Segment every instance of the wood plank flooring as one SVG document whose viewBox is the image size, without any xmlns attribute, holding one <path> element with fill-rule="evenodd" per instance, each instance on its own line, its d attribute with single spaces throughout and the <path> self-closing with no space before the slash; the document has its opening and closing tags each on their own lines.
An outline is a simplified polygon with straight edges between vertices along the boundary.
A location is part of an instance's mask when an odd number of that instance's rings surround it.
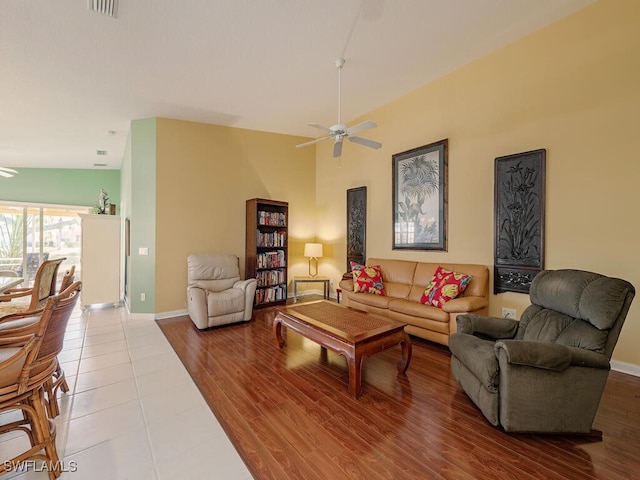
<svg viewBox="0 0 640 480">
<path fill-rule="evenodd" d="M 413 357 L 406 376 L 397 375 L 396 364 L 400 357 L 399 345 L 364 361 L 362 396 L 355 400 L 348 395 L 348 373 L 345 359 L 330 352 L 324 357 L 318 345 L 287 329 L 283 329 L 287 344 L 282 350 L 278 349 L 272 331 L 275 309 L 255 310 L 251 322 L 198 331 L 187 316 L 157 321 L 194 380 L 255 479 L 369 479 L 586 479 L 627 480 L 640 478 L 640 378 L 611 371 L 594 427 L 603 431 L 603 441 L 578 436 L 545 436 L 508 434 L 490 425 L 457 384 L 450 373 L 448 348 L 412 337 Z"/>
</svg>

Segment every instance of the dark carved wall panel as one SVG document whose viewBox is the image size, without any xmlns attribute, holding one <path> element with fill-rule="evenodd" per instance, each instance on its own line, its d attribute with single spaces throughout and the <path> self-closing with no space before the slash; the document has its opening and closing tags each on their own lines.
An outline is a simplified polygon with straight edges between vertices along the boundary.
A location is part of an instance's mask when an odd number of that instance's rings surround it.
<svg viewBox="0 0 640 480">
<path fill-rule="evenodd" d="M 366 224 L 367 202 L 367 193 L 366 186 L 346 190 L 347 192 L 347 272 L 351 271 L 350 262 L 354 262 L 362 264 L 366 263 Z"/>
<path fill-rule="evenodd" d="M 544 268 L 545 186 L 545 169 L 546 151 L 542 149 L 501 157 L 495 158 L 495 206 L 494 293 L 510 291 L 529 294 L 529 287 L 534 276 Z"/>
</svg>

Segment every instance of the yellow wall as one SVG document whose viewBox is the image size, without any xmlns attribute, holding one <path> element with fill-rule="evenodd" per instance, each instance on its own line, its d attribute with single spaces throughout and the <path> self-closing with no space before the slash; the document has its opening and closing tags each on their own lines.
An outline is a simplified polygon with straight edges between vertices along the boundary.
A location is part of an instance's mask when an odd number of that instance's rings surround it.
<svg viewBox="0 0 640 480">
<path fill-rule="evenodd" d="M 309 139 L 299 137 L 175 120 L 158 118 L 157 123 L 156 183 L 156 312 L 168 312 L 186 309 L 186 258 L 191 253 L 231 253 L 240 257 L 241 270 L 244 274 L 245 248 L 245 200 L 257 197 L 290 202 L 289 275 L 306 273 L 307 263 L 302 254 L 304 242 L 314 238 L 315 154 L 313 149 L 296 149 L 295 145 Z"/>
<path fill-rule="evenodd" d="M 495 157 L 541 148 L 547 149 L 546 232 L 546 268 L 580 268 L 626 279 L 640 289 L 640 222 L 637 210 L 640 205 L 640 133 L 638 120 L 640 109 L 640 2 L 633 0 L 603 0 L 553 25 L 465 67 L 351 123 L 371 118 L 380 126 L 361 135 L 384 142 L 382 149 L 376 151 L 350 143 L 345 144 L 340 169 L 331 156 L 331 145 L 322 142 L 316 149 L 318 236 L 333 253 L 333 259 L 322 258 L 322 267 L 337 280 L 345 270 L 345 227 L 346 189 L 363 185 L 368 186 L 367 256 L 431 261 L 493 263 L 493 170 Z M 392 251 L 391 155 L 445 138 L 449 138 L 449 200 L 448 253 Z M 640 349 L 636 346 L 640 333 L 640 299 L 635 299 L 613 359 L 640 366 Z M 515 307 L 519 315 L 529 303 L 527 295 L 505 293 L 490 298 L 490 314 L 499 315 L 502 306 Z"/>
</svg>

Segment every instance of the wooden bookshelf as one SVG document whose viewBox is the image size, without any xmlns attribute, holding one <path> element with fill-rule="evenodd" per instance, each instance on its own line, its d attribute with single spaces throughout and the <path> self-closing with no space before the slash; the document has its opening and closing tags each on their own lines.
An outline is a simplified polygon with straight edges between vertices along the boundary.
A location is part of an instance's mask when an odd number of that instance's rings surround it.
<svg viewBox="0 0 640 480">
<path fill-rule="evenodd" d="M 245 278 L 256 278 L 258 282 L 253 306 L 257 308 L 276 305 L 282 305 L 286 303 L 287 295 L 288 236 L 288 202 L 254 198 L 246 201 L 246 240 L 245 263 Z"/>
</svg>

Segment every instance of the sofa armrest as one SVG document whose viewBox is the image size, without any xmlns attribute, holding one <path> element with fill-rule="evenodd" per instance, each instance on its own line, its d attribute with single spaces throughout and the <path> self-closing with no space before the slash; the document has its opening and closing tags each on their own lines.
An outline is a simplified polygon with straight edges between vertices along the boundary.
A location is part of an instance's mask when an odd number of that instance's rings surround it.
<svg viewBox="0 0 640 480">
<path fill-rule="evenodd" d="M 467 313 L 479 310 L 488 306 L 488 299 L 484 297 L 474 296 L 468 296 L 464 297 L 460 297 L 450 300 L 443 304 L 442 310 L 448 313 Z"/>
<path fill-rule="evenodd" d="M 339 282 L 339 287 L 344 291 L 354 291 L 353 279 L 344 279 Z"/>
<path fill-rule="evenodd" d="M 503 353 L 507 362 L 511 364 L 526 366 L 550 370 L 562 371 L 571 366 L 578 366 L 603 369 L 610 369 L 609 362 L 606 356 L 589 350 L 550 343 L 515 340 L 502 340 L 495 343 L 494 349 L 498 357 Z"/>
<path fill-rule="evenodd" d="M 458 332 L 475 335 L 483 338 L 496 340 L 501 339 L 511 339 L 515 337 L 519 323 L 517 320 L 493 317 L 485 316 L 469 313 L 470 314 L 458 315 L 456 319 Z"/>
</svg>

